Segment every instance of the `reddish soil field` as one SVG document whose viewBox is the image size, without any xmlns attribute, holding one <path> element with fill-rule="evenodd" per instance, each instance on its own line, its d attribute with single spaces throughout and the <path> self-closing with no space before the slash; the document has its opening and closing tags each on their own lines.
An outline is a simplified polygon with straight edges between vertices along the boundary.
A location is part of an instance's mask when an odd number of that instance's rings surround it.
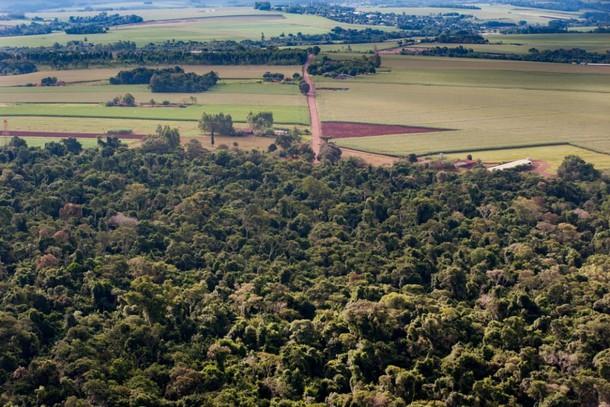
<svg viewBox="0 0 610 407">
<path fill-rule="evenodd" d="M 550 165 L 548 162 L 540 160 L 533 160 L 534 167 L 533 167 L 532 171 L 537 174 L 546 178 L 554 176 L 553 175 L 551 170 L 550 172 Z"/>
<path fill-rule="evenodd" d="M 112 137 L 117 137 L 121 139 L 128 139 L 141 140 L 146 136 L 139 134 L 111 134 L 89 133 L 56 132 L 25 131 L 17 131 L 9 130 L 11 131 L 4 132 L 0 131 L 0 136 L 9 137 L 33 137 L 56 138 L 94 138 L 111 136 Z"/>
<path fill-rule="evenodd" d="M 400 134 L 421 133 L 445 131 L 450 129 L 446 129 L 425 127 L 419 127 L 399 125 L 390 125 L 366 123 L 329 121 L 322 123 L 322 134 L 327 137 L 334 138 L 344 138 L 389 135 Z"/>
</svg>

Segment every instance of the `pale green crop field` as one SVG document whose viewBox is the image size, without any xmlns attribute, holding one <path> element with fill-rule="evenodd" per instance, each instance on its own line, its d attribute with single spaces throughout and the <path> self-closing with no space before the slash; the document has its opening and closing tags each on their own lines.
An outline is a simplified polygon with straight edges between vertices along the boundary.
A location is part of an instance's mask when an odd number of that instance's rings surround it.
<svg viewBox="0 0 610 407">
<path fill-rule="evenodd" d="M 494 20 L 507 21 L 516 23 L 523 20 L 536 24 L 545 24 L 552 19 L 561 19 L 578 18 L 579 13 L 575 13 L 550 10 L 525 8 L 508 5 L 494 4 L 473 4 L 481 8 L 478 10 L 435 7 L 359 7 L 364 11 L 374 11 L 404 13 L 410 15 L 418 15 L 423 16 L 444 13 L 457 13 L 465 15 L 471 15 L 483 20 Z"/>
<path fill-rule="evenodd" d="M 348 91 L 318 91 L 319 110 L 323 120 L 334 120 L 412 125 L 454 129 L 446 132 L 340 139 L 334 140 L 338 145 L 365 151 L 393 155 L 420 154 L 519 146 L 546 143 L 568 142 L 610 153 L 610 114 L 610 68 L 513 62 L 388 56 L 383 61 L 390 72 L 344 81 L 317 79 L 318 87 L 346 87 Z"/>
<path fill-rule="evenodd" d="M 561 164 L 566 156 L 571 155 L 576 155 L 589 162 L 594 163 L 595 167 L 600 170 L 606 170 L 610 169 L 610 155 L 597 153 L 580 148 L 568 145 L 561 145 L 557 146 L 553 146 L 521 148 L 502 150 L 493 150 L 477 151 L 472 153 L 473 159 L 488 163 L 503 163 L 521 159 L 530 158 L 545 161 L 550 164 L 549 171 L 555 172 Z M 443 155 L 447 159 L 462 159 L 466 158 L 467 153 Z"/>
<path fill-rule="evenodd" d="M 489 40 L 489 44 L 458 44 L 428 43 L 415 45 L 415 47 L 427 48 L 436 46 L 453 48 L 461 45 L 478 52 L 505 53 L 527 54 L 531 48 L 542 50 L 581 48 L 591 52 L 605 53 L 610 50 L 610 33 L 581 33 L 571 32 L 560 34 L 522 34 L 518 35 L 490 34 L 485 37 Z"/>
<path fill-rule="evenodd" d="M 343 24 L 318 16 L 271 13 L 252 13 L 250 9 L 244 9 L 247 15 L 220 16 L 197 20 L 153 21 L 151 23 L 112 28 L 107 34 L 80 35 L 68 35 L 64 33 L 55 33 L 44 35 L 13 37 L 0 37 L 0 46 L 49 46 L 55 43 L 63 43 L 76 40 L 87 40 L 93 43 L 111 43 L 119 41 L 132 41 L 139 45 L 158 42 L 164 42 L 168 40 L 196 41 L 260 39 L 262 34 L 269 37 L 292 33 L 315 34 L 327 33 L 333 27 L 340 26 L 347 28 L 362 28 L 362 26 Z"/>
<path fill-rule="evenodd" d="M 199 136 L 201 133 L 198 128 L 197 122 L 181 121 L 121 119 L 87 118 L 55 117 L 8 117 L 8 128 L 13 130 L 30 131 L 68 132 L 101 133 L 99 134 L 107 133 L 108 131 L 129 129 L 138 134 L 153 134 L 158 125 L 165 125 L 179 129 L 181 136 L 188 137 Z"/>
<path fill-rule="evenodd" d="M 7 86 L 23 86 L 29 84 L 39 84 L 42 78 L 52 76 L 69 84 L 89 82 L 107 81 L 110 77 L 114 76 L 120 71 L 134 68 L 136 66 L 121 66 L 123 67 L 56 70 L 43 70 L 30 74 L 18 75 L 0 76 L 0 87 Z M 263 74 L 268 71 L 282 73 L 289 77 L 294 73 L 301 73 L 303 67 L 299 66 L 257 65 L 180 65 L 187 72 L 193 72 L 202 74 L 214 71 L 223 79 L 261 79 Z M 157 67 L 166 67 L 164 64 Z"/>
<path fill-rule="evenodd" d="M 183 136 L 190 137 L 201 135 L 196 125 L 203 112 L 231 114 L 237 123 L 244 123 L 249 112 L 271 111 L 278 125 L 310 125 L 306 101 L 295 85 L 262 82 L 261 77 L 264 72 L 281 72 L 288 76 L 301 70 L 301 66 L 184 66 L 185 70 L 203 73 L 213 70 L 219 73 L 223 79 L 212 90 L 202 93 L 153 93 L 144 85 L 109 85 L 107 80 L 122 68 L 106 68 L 86 70 L 51 71 L 28 75 L 4 77 L 0 78 L 0 119 L 8 119 L 10 129 L 17 130 L 103 133 L 109 130 L 130 129 L 142 134 L 153 133 L 158 124 L 163 124 L 178 128 Z M 184 108 L 172 107 L 145 107 L 127 108 L 102 106 L 105 102 L 126 93 L 133 93 L 138 103 L 146 103 L 153 99 L 160 103 L 165 100 L 175 103 L 193 103 L 191 96 L 195 98 L 195 105 Z M 27 83 L 38 82 L 44 76 L 55 76 L 67 82 L 67 86 L 51 87 L 34 87 L 22 86 Z"/>
<path fill-rule="evenodd" d="M 223 113 L 232 115 L 234 120 L 238 122 L 245 122 L 249 112 L 269 111 L 274 113 L 275 122 L 285 124 L 298 124 L 307 125 L 309 121 L 308 109 L 304 106 L 257 105 L 226 104 L 200 105 L 189 106 L 184 108 L 164 107 L 107 107 L 102 105 L 70 104 L 44 104 L 30 103 L 28 104 L 5 104 L 0 106 L 0 117 L 30 116 L 47 117 L 101 118 L 134 119 L 181 121 L 198 121 L 204 111 L 211 114 Z"/>
<path fill-rule="evenodd" d="M 380 51 L 398 47 L 398 40 L 388 40 L 390 41 L 372 43 L 350 44 L 344 44 L 340 43 L 334 44 L 323 44 L 319 46 L 323 53 L 338 53 L 342 54 L 359 53 L 373 53 L 375 50 Z M 312 47 L 309 45 L 301 45 L 303 46 L 287 47 L 285 48 L 307 48 Z"/>
<path fill-rule="evenodd" d="M 176 103 L 191 103 L 191 98 L 195 97 L 196 103 L 205 105 L 218 104 L 226 105 L 239 104 L 254 106 L 280 105 L 285 106 L 305 106 L 305 98 L 301 96 L 297 86 L 293 85 L 242 80 L 227 80 L 221 82 L 210 91 L 198 93 L 154 93 L 145 85 L 110 85 L 106 83 L 96 84 L 83 84 L 55 87 L 0 87 L 0 103 L 104 103 L 116 97 L 129 93 L 134 95 L 138 103 L 149 102 L 152 98 L 158 102 L 166 100 Z"/>
</svg>

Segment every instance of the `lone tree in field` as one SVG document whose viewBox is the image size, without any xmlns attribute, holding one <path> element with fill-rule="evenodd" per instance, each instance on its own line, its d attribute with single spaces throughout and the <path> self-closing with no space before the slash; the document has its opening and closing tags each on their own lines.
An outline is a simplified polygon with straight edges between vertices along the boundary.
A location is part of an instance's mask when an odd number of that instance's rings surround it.
<svg viewBox="0 0 610 407">
<path fill-rule="evenodd" d="M 302 94 L 306 95 L 309 93 L 310 89 L 310 85 L 305 81 L 301 81 L 299 85 L 299 88 Z"/>
<path fill-rule="evenodd" d="M 255 135 L 260 135 L 265 134 L 268 130 L 272 129 L 274 123 L 273 114 L 270 112 L 260 112 L 255 114 L 250 112 L 247 118 L 247 121 L 251 129 Z"/>
<path fill-rule="evenodd" d="M 215 143 L 215 137 L 216 133 L 229 136 L 235 134 L 235 130 L 233 126 L 233 121 L 231 115 L 225 115 L 224 113 L 214 114 L 203 113 L 203 114 L 199 122 L 199 129 L 210 134 L 211 138 L 211 144 L 214 145 Z"/>
<path fill-rule="evenodd" d="M 122 101 L 122 105 L 125 106 L 131 107 L 135 106 L 135 102 L 136 102 L 135 98 L 132 94 L 128 93 L 126 93 L 123 97 L 121 103 Z"/>
</svg>

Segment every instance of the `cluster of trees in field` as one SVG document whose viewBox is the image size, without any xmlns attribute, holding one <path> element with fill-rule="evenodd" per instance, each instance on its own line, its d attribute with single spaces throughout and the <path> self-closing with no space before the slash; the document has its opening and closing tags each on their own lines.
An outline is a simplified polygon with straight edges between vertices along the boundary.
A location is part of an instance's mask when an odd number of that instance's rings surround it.
<svg viewBox="0 0 610 407">
<path fill-rule="evenodd" d="M 37 66 L 31 62 L 27 61 L 23 61 L 18 59 L 14 59 L 8 54 L 4 54 L 0 51 L 0 75 L 16 75 L 23 74 L 32 73 L 37 71 Z"/>
<path fill-rule="evenodd" d="M 93 44 L 86 42 L 75 41 L 64 45 L 57 44 L 50 47 L 30 47 L 6 48 L 0 51 L 0 62 L 11 61 L 25 65 L 42 65 L 49 66 L 59 69 L 85 67 L 92 65 L 129 64 L 136 65 L 157 64 L 188 64 L 211 65 L 303 65 L 307 59 L 308 49 L 286 49 L 275 47 L 261 47 L 258 43 L 225 41 L 205 43 L 199 42 L 181 42 L 171 41 L 139 47 L 134 42 L 122 41 L 110 44 Z"/>
<path fill-rule="evenodd" d="M 578 48 L 566 49 L 544 50 L 539 50 L 535 48 L 530 49 L 527 54 L 502 53 L 480 52 L 461 46 L 456 47 L 433 47 L 416 53 L 427 56 L 437 56 L 467 58 L 497 59 L 504 60 L 517 60 L 539 62 L 568 63 L 610 63 L 610 52 L 602 53 L 590 52 L 586 50 Z M 401 54 L 413 54 L 413 51 L 403 50 Z"/>
<path fill-rule="evenodd" d="M 450 43 L 477 44 L 485 44 L 489 41 L 477 32 L 461 30 L 458 31 L 444 32 L 430 40 L 433 42 Z"/>
<path fill-rule="evenodd" d="M 143 22 L 143 18 L 136 15 L 130 15 L 108 14 L 104 12 L 94 16 L 80 17 L 70 16 L 68 20 L 64 21 L 57 19 L 48 22 L 40 21 L 33 21 L 28 24 L 22 24 L 11 27 L 5 27 L 0 30 L 0 36 L 22 36 L 47 34 L 58 31 L 64 31 L 68 34 L 94 34 L 105 33 L 109 28 L 114 26 L 139 23 Z"/>
<path fill-rule="evenodd" d="M 74 26 L 94 25 L 108 27 L 141 23 L 144 21 L 142 17 L 137 15 L 132 15 L 110 14 L 103 12 L 94 16 L 70 16 L 68 20 L 68 24 Z"/>
<path fill-rule="evenodd" d="M 98 148 L 82 150 L 76 140 L 50 143 L 44 148 L 29 148 L 18 138 L 1 148 L 0 227 L 0 403 L 8 405 L 85 406 L 464 406 L 469 405 L 556 406 L 604 405 L 610 395 L 609 182 L 576 156 L 568 158 L 554 180 L 516 173 L 475 170 L 465 175 L 434 171 L 403 162 L 388 168 L 372 168 L 352 159 L 317 166 L 301 159 L 282 160 L 261 152 L 207 151 L 194 139 L 182 147 L 176 129 L 163 128 L 141 148 L 128 148 L 115 139 L 100 140 Z M 290 135 L 276 142 L 292 145 Z"/>
<path fill-rule="evenodd" d="M 59 86 L 63 84 L 63 82 L 58 80 L 58 78 L 54 76 L 48 76 L 50 77 L 45 77 L 41 79 L 40 84 L 40 86 L 46 87 Z"/>
<path fill-rule="evenodd" d="M 334 59 L 327 56 L 318 57 L 308 68 L 308 72 L 313 75 L 322 75 L 332 77 L 336 77 L 344 75 L 354 76 L 366 74 L 374 74 L 381 65 L 381 59 L 379 55 L 376 54 L 370 57 L 366 56 L 362 56 L 361 58 L 343 59 Z"/>
<path fill-rule="evenodd" d="M 547 25 L 522 25 L 511 28 L 504 31 L 508 34 L 542 34 L 563 33 L 567 33 L 570 26 L 570 22 L 563 20 L 550 20 Z"/>
<path fill-rule="evenodd" d="M 382 42 L 388 40 L 406 38 L 412 35 L 404 31 L 386 31 L 372 28 L 358 29 L 347 29 L 340 27 L 334 27 L 330 32 L 323 34 L 304 34 L 300 33 L 294 34 L 290 33 L 270 38 L 266 42 L 272 45 L 283 46 L 306 45 L 344 43 L 349 44 Z"/>
<path fill-rule="evenodd" d="M 155 68 L 139 67 L 129 70 L 121 70 L 116 76 L 109 78 L 109 83 L 113 85 L 126 85 L 149 84 L 152 78 L 155 74 L 166 73 L 184 73 L 184 71 L 181 67 L 177 66 L 176 67 L 166 68 Z"/>
<path fill-rule="evenodd" d="M 140 67 L 129 70 L 120 71 L 115 77 L 110 78 L 109 82 L 114 85 L 148 84 L 150 88 L 153 92 L 183 92 L 192 93 L 208 91 L 211 87 L 215 86 L 219 79 L 218 75 L 214 71 L 203 75 L 199 75 L 195 73 L 186 73 L 180 66 L 169 68 L 152 68 Z"/>
<path fill-rule="evenodd" d="M 20 24 L 13 26 L 5 26 L 0 29 L 0 37 L 13 36 L 18 36 L 39 35 L 48 34 L 54 31 L 53 27 L 48 24 L 42 24 L 37 22 L 33 22 L 28 24 Z"/>
<path fill-rule="evenodd" d="M 265 72 L 262 77 L 264 82 L 281 82 L 285 80 L 285 74 L 276 72 Z"/>
<path fill-rule="evenodd" d="M 127 93 L 122 96 L 119 96 L 115 97 L 111 100 L 107 101 L 105 105 L 108 107 L 135 107 L 136 105 L 136 101 L 135 97 L 131 94 Z"/>
<path fill-rule="evenodd" d="M 195 93 L 207 91 L 218 83 L 219 77 L 214 71 L 201 75 L 191 72 L 187 73 L 183 72 L 175 72 L 175 73 L 164 71 L 160 72 L 156 73 L 151 77 L 149 86 L 152 92 L 178 92 Z"/>
</svg>

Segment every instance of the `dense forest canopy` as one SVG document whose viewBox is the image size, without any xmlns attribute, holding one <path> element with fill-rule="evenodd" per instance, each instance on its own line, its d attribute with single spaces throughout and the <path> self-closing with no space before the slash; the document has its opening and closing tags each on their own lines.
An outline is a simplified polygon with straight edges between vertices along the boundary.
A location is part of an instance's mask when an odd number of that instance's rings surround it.
<svg viewBox="0 0 610 407">
<path fill-rule="evenodd" d="M 115 139 L 101 140 L 97 149 L 82 150 L 76 139 L 50 143 L 43 149 L 29 148 L 18 138 L 0 150 L 0 387 L 0 403 L 15 406 L 495 406 L 597 406 L 610 400 L 610 205 L 608 180 L 577 157 L 567 158 L 555 180 L 509 172 L 473 171 L 464 175 L 429 170 L 404 161 L 389 168 L 372 168 L 354 159 L 316 165 L 301 159 L 282 160 L 271 154 L 220 149 L 210 153 L 193 140 L 182 149 L 177 131 L 161 128 L 154 143 L 167 148 L 128 149 Z"/>
</svg>

